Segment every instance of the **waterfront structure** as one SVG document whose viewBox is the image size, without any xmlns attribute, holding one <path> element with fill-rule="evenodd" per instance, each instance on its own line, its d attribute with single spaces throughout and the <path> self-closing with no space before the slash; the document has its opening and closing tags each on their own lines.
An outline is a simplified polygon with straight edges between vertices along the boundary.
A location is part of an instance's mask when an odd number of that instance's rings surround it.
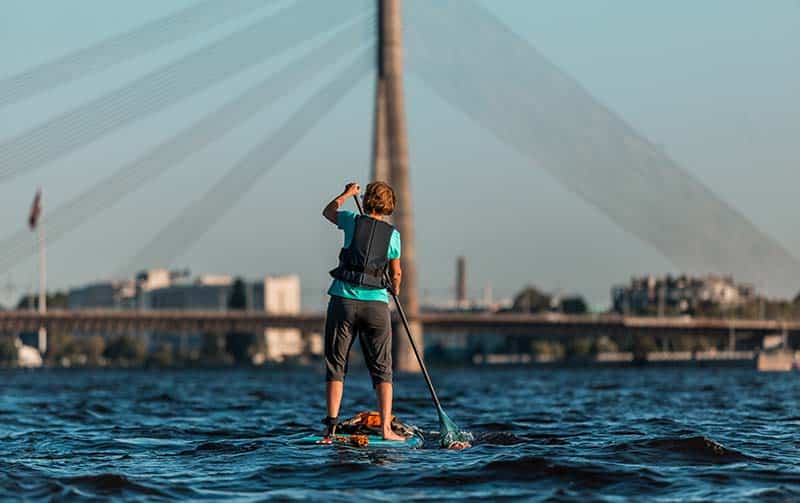
<svg viewBox="0 0 800 503">
<path fill-rule="evenodd" d="M 14 346 L 17 352 L 17 366 L 24 368 L 37 368 L 43 365 L 42 353 L 36 348 L 23 344 L 19 337 L 14 337 Z"/>
<path fill-rule="evenodd" d="M 725 309 L 734 308 L 758 299 L 755 289 L 752 285 L 737 284 L 732 277 L 711 275 L 698 277 L 684 275 L 675 277 L 667 275 L 663 277 L 649 276 L 633 277 L 629 285 L 613 287 L 611 293 L 613 311 L 621 314 L 638 315 L 692 314 L 694 310 L 703 305 L 715 305 Z"/>
<path fill-rule="evenodd" d="M 779 333 L 786 342 L 786 348 L 800 347 L 800 321 L 721 319 L 678 317 L 630 317 L 610 314 L 600 315 L 568 315 L 557 313 L 530 314 L 502 313 L 427 312 L 420 314 L 420 320 L 430 332 L 478 335 L 488 340 L 527 341 L 536 339 L 556 341 L 596 337 L 670 339 L 700 336 L 712 338 L 721 344 L 733 342 L 742 347 L 742 342 L 749 340 L 748 347 L 763 347 L 762 339 Z M 260 332 L 267 328 L 295 328 L 307 333 L 320 332 L 324 324 L 324 313 L 302 313 L 294 315 L 271 315 L 263 311 L 232 310 L 226 311 L 178 310 L 53 310 L 43 314 L 28 310 L 0 311 L 0 332 L 35 331 L 38 326 L 43 324 L 50 330 L 140 334 L 148 330 L 178 333 L 197 333 Z"/>
<path fill-rule="evenodd" d="M 233 282 L 231 276 L 212 275 L 202 275 L 192 280 L 188 271 L 169 271 L 165 269 L 154 269 L 137 274 L 137 307 L 141 310 L 226 311 Z M 202 332 L 184 333 L 175 333 L 171 331 L 154 331 L 143 334 L 148 343 L 150 350 L 155 350 L 159 345 L 168 344 L 177 349 L 179 354 L 186 354 L 199 350 L 202 343 Z"/>
<path fill-rule="evenodd" d="M 134 280 L 107 280 L 69 289 L 67 293 L 67 310 L 100 310 L 109 309 L 113 310 L 130 309 L 135 309 L 137 305 L 136 284 Z M 89 336 L 93 335 L 108 336 L 111 332 L 77 330 L 72 332 L 75 336 Z"/>
<path fill-rule="evenodd" d="M 211 275 L 205 274 L 192 279 L 186 277 L 175 280 L 167 286 L 148 291 L 145 308 L 152 310 L 229 311 L 228 303 L 234 288 L 234 278 L 224 275 Z M 301 308 L 301 291 L 299 275 L 286 275 L 282 276 L 267 276 L 260 282 L 244 282 L 246 302 L 244 311 L 260 311 L 273 315 L 299 315 Z M 302 333 L 299 329 L 283 327 L 278 328 L 268 327 L 260 331 L 263 336 L 262 343 L 257 344 L 258 351 L 253 355 L 253 362 L 259 364 L 268 361 L 282 361 L 288 357 L 298 356 L 304 352 Z M 199 332 L 189 339 L 180 341 L 181 346 L 193 347 L 200 343 Z M 167 334 L 157 333 L 156 338 L 162 338 Z"/>
<path fill-rule="evenodd" d="M 301 294 L 300 281 L 298 275 L 287 275 L 285 276 L 268 276 L 264 279 L 263 290 L 264 311 L 271 315 L 298 315 L 301 310 Z M 288 357 L 300 356 L 305 350 L 301 331 L 296 328 L 265 328 L 264 333 L 265 351 L 262 358 L 268 361 L 279 362 Z M 261 363 L 258 359 L 255 363 Z"/>
<path fill-rule="evenodd" d="M 102 281 L 69 290 L 68 295 L 68 309 L 76 311 L 127 310 L 138 312 L 158 311 L 165 312 L 227 312 L 230 308 L 229 303 L 235 284 L 234 278 L 228 275 L 203 274 L 192 278 L 188 270 L 172 271 L 165 269 L 152 269 L 139 272 L 133 280 L 116 280 Z M 299 315 L 301 308 L 301 290 L 299 277 L 295 275 L 267 276 L 262 281 L 248 281 L 243 283 L 245 300 L 243 311 L 267 313 L 273 315 Z M 309 349 L 312 354 L 320 352 L 321 339 L 318 333 L 310 335 L 307 348 L 302 331 L 294 327 L 260 328 L 253 333 L 260 333 L 263 339 L 257 346 L 260 351 L 254 355 L 254 362 L 281 361 L 288 357 L 299 356 Z M 199 347 L 204 330 L 200 327 L 196 330 L 174 330 L 162 327 L 151 327 L 137 333 L 146 339 L 151 348 L 162 342 L 172 343 L 183 351 L 190 351 Z M 81 328 L 74 331 L 77 335 L 101 334 L 107 335 L 114 331 L 103 325 L 92 324 L 87 328 Z"/>
</svg>

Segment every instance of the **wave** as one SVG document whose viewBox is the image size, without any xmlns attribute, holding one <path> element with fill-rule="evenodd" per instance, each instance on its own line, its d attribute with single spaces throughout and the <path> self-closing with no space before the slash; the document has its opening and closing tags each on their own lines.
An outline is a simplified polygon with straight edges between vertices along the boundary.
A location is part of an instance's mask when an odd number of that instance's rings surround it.
<svg viewBox="0 0 800 503">
<path fill-rule="evenodd" d="M 436 417 L 428 399 L 396 411 L 400 417 L 425 429 L 425 449 L 363 449 L 296 445 L 296 439 L 321 430 L 319 420 L 324 414 L 322 379 L 304 372 L 275 374 L 270 371 L 234 374 L 224 390 L 215 388 L 220 374 L 203 372 L 147 373 L 108 373 L 108 385 L 98 391 L 96 374 L 75 371 L 66 379 L 53 379 L 53 374 L 19 374 L 34 384 L 7 385 L 0 402 L 3 424 L 0 433 L 0 500 L 228 500 L 299 499 L 354 500 L 456 499 L 593 501 L 599 498 L 626 500 L 796 500 L 800 494 L 800 465 L 793 434 L 800 421 L 800 411 L 782 403 L 787 412 L 763 412 L 760 405 L 773 396 L 791 397 L 797 380 L 758 375 L 767 385 L 754 393 L 746 381 L 753 371 L 714 374 L 698 371 L 676 380 L 657 372 L 632 380 L 630 371 L 602 372 L 593 377 L 567 370 L 548 377 L 522 369 L 513 373 L 488 371 L 473 380 L 452 380 L 476 395 L 453 401 L 459 390 L 451 391 L 445 407 L 459 426 L 468 427 L 476 437 L 473 448 L 455 452 L 439 448 Z M 375 407 L 373 391 L 365 377 L 362 385 L 348 387 L 346 409 Z M 424 395 L 424 381 L 411 375 L 400 389 L 415 400 Z M 709 409 L 710 392 L 723 397 L 737 395 L 722 409 Z M 511 377 L 522 384 L 503 397 L 499 392 Z M 70 382 L 74 391 L 54 393 L 51 382 L 62 388 Z M 669 395 L 664 383 L 676 382 L 677 394 Z M 618 382 L 624 393 L 607 389 Z M 628 399 L 636 391 L 644 400 Z M 699 390 L 708 384 L 717 391 Z"/>
<path fill-rule="evenodd" d="M 516 422 L 523 423 L 546 424 L 550 424 L 557 423 L 559 420 L 553 417 L 548 417 L 544 415 L 533 416 L 523 417 L 515 420 Z"/>
<path fill-rule="evenodd" d="M 749 493 L 747 496 L 753 500 L 751 501 L 797 501 L 800 496 L 800 491 L 781 486 L 781 487 L 768 488 L 754 491 Z"/>
<path fill-rule="evenodd" d="M 166 496 L 165 493 L 155 488 L 130 480 L 124 475 L 112 473 L 104 473 L 95 475 L 87 475 L 61 479 L 60 482 L 65 489 L 76 488 L 85 493 L 93 493 L 99 495 L 119 495 L 123 493 L 132 493 L 153 496 Z"/>
<path fill-rule="evenodd" d="M 249 396 L 255 399 L 260 400 L 274 400 L 275 398 L 271 395 L 261 390 L 260 390 L 249 391 L 248 396 Z"/>
<path fill-rule="evenodd" d="M 140 401 L 146 402 L 169 403 L 177 402 L 178 401 L 168 393 L 165 392 L 145 398 Z"/>
<path fill-rule="evenodd" d="M 579 482 L 584 489 L 597 489 L 619 484 L 631 484 L 652 489 L 668 487 L 669 483 L 650 470 L 640 468 L 629 470 L 612 467 L 601 463 L 572 463 L 560 462 L 544 457 L 532 455 L 493 460 L 478 469 L 451 471 L 424 477 L 422 483 L 443 485 L 509 482 L 531 482 L 539 480 L 554 479 L 564 482 Z"/>
<path fill-rule="evenodd" d="M 720 464 L 750 461 L 756 459 L 733 449 L 728 448 L 710 438 L 702 436 L 694 436 L 692 437 L 672 437 L 638 440 L 617 444 L 613 447 L 614 451 L 627 457 L 663 459 L 665 455 L 682 458 L 683 461 L 688 460 L 697 463 L 709 463 Z"/>
<path fill-rule="evenodd" d="M 473 443 L 474 446 L 481 445 L 494 445 L 503 446 L 523 444 L 527 442 L 525 440 L 510 432 L 498 432 L 494 433 L 478 434 Z"/>
<path fill-rule="evenodd" d="M 480 422 L 470 426 L 474 429 L 479 431 L 498 432 L 504 432 L 513 429 L 513 425 L 508 423 L 502 422 Z"/>
<path fill-rule="evenodd" d="M 591 390 L 598 391 L 603 391 L 616 390 L 621 388 L 621 385 L 617 383 L 600 383 L 598 384 L 592 385 L 588 388 Z"/>
<path fill-rule="evenodd" d="M 522 436 L 522 438 L 532 444 L 541 445 L 564 445 L 568 444 L 567 437 L 573 437 L 577 435 L 542 433 L 529 433 Z"/>
<path fill-rule="evenodd" d="M 239 453 L 250 452 L 258 449 L 264 445 L 259 442 L 251 442 L 244 444 L 239 444 L 219 442 L 205 442 L 192 449 L 182 451 L 178 455 L 190 455 L 204 453 Z"/>
</svg>

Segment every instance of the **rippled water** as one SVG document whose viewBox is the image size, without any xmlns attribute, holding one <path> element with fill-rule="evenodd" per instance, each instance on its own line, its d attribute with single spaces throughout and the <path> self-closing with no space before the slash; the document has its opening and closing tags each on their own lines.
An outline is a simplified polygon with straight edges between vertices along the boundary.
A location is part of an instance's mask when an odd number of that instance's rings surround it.
<svg viewBox="0 0 800 503">
<path fill-rule="evenodd" d="M 458 453 L 434 448 L 403 451 L 293 445 L 292 440 L 318 429 L 323 412 L 323 375 L 313 370 L 219 370 L 214 371 L 6 371 L 1 373 L 0 424 L 0 498 L 116 498 L 135 500 L 235 499 L 244 500 L 311 498 L 329 501 L 361 499 L 500 497 L 541 500 L 634 497 L 641 499 L 790 500 L 800 498 L 798 374 L 761 374 L 748 370 L 683 369 L 553 370 L 534 369 L 434 371 L 447 414 L 477 437 L 476 446 Z M 402 376 L 398 379 L 396 413 L 404 420 L 432 431 L 438 424 L 420 376 Z M 343 414 L 375 407 L 365 372 L 356 370 L 347 384 Z"/>
</svg>

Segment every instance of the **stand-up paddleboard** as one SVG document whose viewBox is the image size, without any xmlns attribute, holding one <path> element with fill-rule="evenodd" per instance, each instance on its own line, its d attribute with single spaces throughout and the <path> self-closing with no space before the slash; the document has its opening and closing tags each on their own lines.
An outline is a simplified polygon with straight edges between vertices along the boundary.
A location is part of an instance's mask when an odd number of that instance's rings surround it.
<svg viewBox="0 0 800 503">
<path fill-rule="evenodd" d="M 406 437 L 404 441 L 393 441 L 383 439 L 380 427 L 381 423 L 380 414 L 375 411 L 359 412 L 351 418 L 338 423 L 334 435 L 327 437 L 319 434 L 310 435 L 294 441 L 299 445 L 317 445 L 384 448 L 415 448 L 423 446 L 423 438 L 419 429 L 402 423 L 393 416 L 391 425 L 392 429 L 396 434 Z"/>
<path fill-rule="evenodd" d="M 320 435 L 310 435 L 297 440 L 297 443 L 302 445 L 343 446 L 371 448 L 417 448 L 422 446 L 423 442 L 422 438 L 416 436 L 412 436 L 403 441 L 397 441 L 385 440 L 381 436 L 375 435 L 345 434 L 337 435 L 330 437 L 324 437 Z"/>
</svg>

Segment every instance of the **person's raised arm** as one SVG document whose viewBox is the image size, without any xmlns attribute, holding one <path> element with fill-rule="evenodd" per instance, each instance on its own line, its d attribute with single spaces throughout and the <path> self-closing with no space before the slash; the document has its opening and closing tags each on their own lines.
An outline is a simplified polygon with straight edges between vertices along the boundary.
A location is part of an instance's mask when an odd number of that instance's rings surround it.
<svg viewBox="0 0 800 503">
<path fill-rule="evenodd" d="M 392 289 L 395 294 L 399 296 L 400 292 L 400 287 L 402 279 L 402 272 L 400 262 L 400 258 L 396 259 L 391 259 L 389 262 L 389 272 L 391 283 Z"/>
<path fill-rule="evenodd" d="M 346 200 L 351 197 L 360 193 L 360 186 L 356 183 L 348 183 L 343 192 L 329 203 L 327 204 L 322 213 L 326 219 L 335 225 L 338 225 L 338 211 Z"/>
</svg>

